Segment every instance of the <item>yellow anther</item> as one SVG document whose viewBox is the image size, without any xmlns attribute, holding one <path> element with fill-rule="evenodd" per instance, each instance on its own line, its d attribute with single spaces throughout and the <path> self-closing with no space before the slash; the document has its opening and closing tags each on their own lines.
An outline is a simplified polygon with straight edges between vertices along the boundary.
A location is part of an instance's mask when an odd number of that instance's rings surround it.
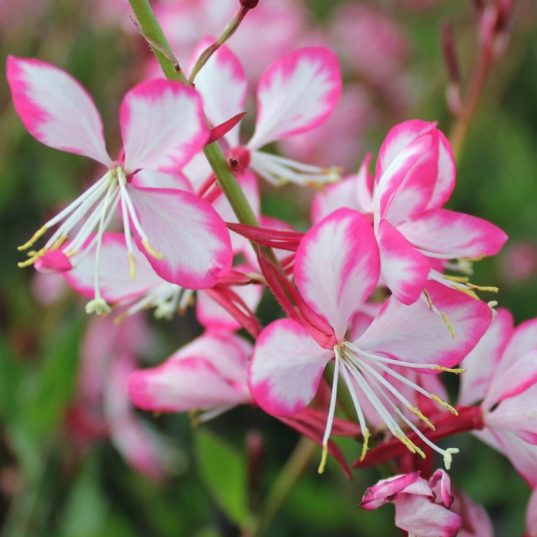
<svg viewBox="0 0 537 537">
<path fill-rule="evenodd" d="M 499 288 L 494 286 L 480 286 L 473 284 L 469 283 L 466 285 L 472 289 L 478 290 L 479 291 L 497 293 L 499 292 Z"/>
<path fill-rule="evenodd" d="M 39 230 L 35 232 L 31 239 L 24 244 L 18 247 L 18 250 L 21 251 L 25 250 L 33 245 L 41 236 L 45 234 L 48 228 L 46 226 L 42 226 Z"/>
<path fill-rule="evenodd" d="M 434 370 L 438 370 L 443 372 L 447 372 L 457 374 L 465 373 L 468 369 L 460 368 L 449 368 L 441 366 L 435 365 L 430 367 L 430 369 Z"/>
<path fill-rule="evenodd" d="M 398 439 L 404 444 L 411 453 L 417 454 L 424 459 L 426 458 L 425 453 L 417 446 L 400 430 L 396 430 L 395 434 Z"/>
<path fill-rule="evenodd" d="M 444 322 L 448 328 L 452 339 L 455 339 L 455 332 L 454 328 L 444 311 L 440 312 L 442 318 Z"/>
<path fill-rule="evenodd" d="M 124 312 L 114 318 L 114 325 L 116 325 L 116 326 L 123 322 L 129 315 L 129 312 L 127 311 Z"/>
<path fill-rule="evenodd" d="M 434 431 L 435 427 L 432 423 L 417 407 L 409 406 L 408 409 L 412 412 L 421 420 L 432 430 Z"/>
<path fill-rule="evenodd" d="M 463 287 L 452 283 L 451 287 L 467 295 L 476 300 L 480 300 L 477 294 L 470 289 L 466 287 Z"/>
<path fill-rule="evenodd" d="M 462 283 L 468 283 L 469 281 L 469 277 L 457 276 L 449 275 L 445 275 L 444 273 L 443 277 L 448 280 L 453 282 Z"/>
<path fill-rule="evenodd" d="M 28 267 L 32 265 L 38 260 L 40 256 L 37 254 L 35 255 L 23 262 L 16 263 L 19 268 L 24 268 Z"/>
<path fill-rule="evenodd" d="M 64 234 L 57 239 L 50 248 L 51 250 L 55 250 L 59 248 L 65 243 L 68 238 L 68 236 Z"/>
<path fill-rule="evenodd" d="M 130 272 L 130 277 L 132 281 L 135 281 L 136 277 L 136 270 L 135 261 L 133 256 L 129 251 L 127 254 L 129 262 Z"/>
<path fill-rule="evenodd" d="M 458 411 L 453 407 L 443 400 L 437 396 L 433 394 L 430 394 L 431 399 L 433 400 L 451 412 L 453 415 L 458 416 Z"/>
<path fill-rule="evenodd" d="M 366 455 L 368 449 L 368 445 L 369 439 L 371 435 L 368 429 L 366 427 L 363 431 L 363 441 L 362 450 L 360 458 L 360 462 L 363 461 Z"/>
<path fill-rule="evenodd" d="M 149 254 L 153 257 L 159 260 L 161 260 L 164 258 L 163 254 L 156 251 L 151 247 L 148 241 L 149 240 L 143 239 L 142 244 Z"/>
<path fill-rule="evenodd" d="M 78 250 L 74 250 L 65 254 L 67 258 L 71 258 L 72 257 L 78 253 Z"/>
<path fill-rule="evenodd" d="M 322 454 L 321 459 L 318 470 L 318 473 L 321 474 L 323 473 L 326 465 L 328 451 L 328 447 L 327 443 L 323 443 L 322 448 Z"/>
<path fill-rule="evenodd" d="M 476 262 L 480 261 L 486 257 L 486 255 L 485 254 L 481 254 L 480 256 L 472 258 L 473 257 L 463 257 L 457 259 L 460 261 L 465 261 Z"/>
<path fill-rule="evenodd" d="M 423 292 L 427 302 L 432 312 L 434 305 L 430 296 L 427 290 L 423 288 Z"/>
</svg>

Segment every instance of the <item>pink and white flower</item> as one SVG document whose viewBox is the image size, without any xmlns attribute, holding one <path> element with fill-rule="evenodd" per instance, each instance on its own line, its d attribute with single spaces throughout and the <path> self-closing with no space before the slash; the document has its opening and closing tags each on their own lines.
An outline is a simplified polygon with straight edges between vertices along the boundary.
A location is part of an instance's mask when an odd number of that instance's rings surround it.
<svg viewBox="0 0 537 537">
<path fill-rule="evenodd" d="M 409 537 L 456 537 L 462 524 L 462 517 L 450 510 L 454 500 L 449 475 L 442 470 L 437 470 L 428 481 L 422 478 L 418 472 L 397 476 L 379 481 L 375 486 L 368 488 L 364 494 L 360 507 L 366 510 L 372 510 L 392 502 L 395 506 L 395 522 L 396 526 L 408 532 Z"/>
<path fill-rule="evenodd" d="M 257 89 L 257 119 L 254 133 L 248 144 L 240 145 L 238 127 L 223 136 L 229 147 L 228 154 L 232 165 L 239 173 L 248 168 L 271 183 L 277 185 L 288 182 L 304 185 L 310 183 L 335 181 L 338 177 L 336 169 L 325 169 L 261 151 L 262 147 L 272 142 L 312 130 L 328 119 L 337 104 L 342 88 L 341 75 L 337 59 L 333 52 L 323 47 L 306 47 L 286 54 L 271 64 L 261 77 Z M 206 113 L 213 124 L 217 125 L 243 111 L 247 93 L 247 81 L 240 61 L 223 45 L 200 71 L 196 79 L 196 87 L 202 96 Z M 185 170 L 185 174 L 196 183 L 210 175 L 210 170 L 199 160 L 195 158 Z M 212 40 L 203 40 L 197 48 L 193 56 L 194 61 Z"/>
<path fill-rule="evenodd" d="M 511 462 L 532 488 L 537 487 L 537 424 L 534 416 L 537 411 L 537 320 L 526 321 L 514 330 L 512 316 L 506 311 L 501 309 L 488 331 L 472 352 L 467 356 L 462 365 L 474 374 L 462 382 L 460 400 L 466 404 L 474 403 L 482 399 L 481 407 L 485 429 L 475 432 L 476 436 L 508 457 Z"/>
<path fill-rule="evenodd" d="M 434 282 L 429 282 L 427 289 L 434 307 L 424 299 L 406 307 L 391 296 L 364 333 L 354 341 L 346 340 L 346 334 L 351 320 L 376 287 L 380 268 L 378 247 L 370 223 L 358 213 L 347 209 L 339 209 L 317 224 L 305 235 L 296 253 L 295 266 L 296 284 L 305 303 L 310 310 L 308 319 L 318 318 L 316 322 L 288 319 L 275 321 L 263 330 L 256 343 L 250 373 L 250 386 L 256 402 L 269 413 L 278 416 L 292 415 L 306 407 L 314 397 L 326 365 L 333 360 L 335 369 L 331 403 L 323 443 L 328 441 L 334 413 L 340 374 L 351 394 L 364 440 L 362 458 L 366 451 L 369 436 L 361 401 L 365 401 L 375 409 L 392 435 L 402 441 L 412 452 L 423 454 L 402 430 L 400 422 L 416 432 L 424 442 L 444 457 L 445 465 L 449 467 L 454 449 L 441 449 L 428 440 L 398 407 L 402 405 L 432 427 L 430 422 L 419 409 L 415 408 L 396 386 L 401 385 L 417 391 L 427 398 L 455 412 L 447 403 L 396 372 L 394 366 L 431 374 L 452 370 L 475 345 L 490 324 L 491 314 L 487 305 Z M 452 339 L 441 318 L 447 316 L 455 333 Z"/>
<path fill-rule="evenodd" d="M 28 131 L 37 139 L 50 147 L 92 158 L 108 169 L 103 177 L 56 216 L 47 222 L 20 250 L 29 248 L 51 227 L 58 226 L 43 248 L 36 252 L 30 252 L 30 259 L 20 265 L 25 266 L 35 263 L 48 270 L 66 271 L 70 269 L 79 251 L 95 249 L 94 298 L 86 307 L 87 312 L 106 313 L 109 308 L 100 291 L 100 255 L 103 233 L 120 207 L 130 266 L 131 277 L 135 278 L 134 245 L 144 254 L 155 271 L 167 281 L 190 288 L 206 288 L 215 284 L 220 274 L 227 272 L 232 264 L 229 237 L 225 225 L 209 204 L 188 191 L 168 188 L 171 172 L 178 171 L 207 141 L 210 132 L 205 124 L 200 97 L 193 89 L 172 81 L 154 80 L 141 83 L 127 93 L 120 107 L 120 123 L 124 147 L 120 160 L 113 161 L 106 151 L 101 118 L 90 96 L 79 83 L 64 71 L 42 61 L 9 57 L 7 74 L 16 110 Z M 165 185 L 163 188 L 146 188 L 147 181 L 153 186 Z M 69 237 L 77 224 L 79 228 L 74 238 Z M 69 238 L 69 245 L 60 251 L 60 247 Z M 87 238 L 96 230 L 90 243 Z M 143 172 L 144 180 L 138 178 Z"/>
<path fill-rule="evenodd" d="M 443 268 L 448 260 L 466 258 L 475 259 L 496 254 L 507 240 L 506 234 L 496 226 L 482 219 L 441 208 L 450 196 L 455 185 L 455 164 L 449 142 L 433 123 L 414 120 L 399 124 L 391 130 L 380 149 L 374 179 L 367 169 L 367 157 L 359 174 L 327 189 L 326 193 L 319 194 L 313 205 L 312 218 L 316 221 L 338 206 L 346 206 L 365 213 L 372 219 L 381 257 L 381 280 L 403 304 L 411 304 L 419 298 L 428 281 L 433 280 L 476 297 L 474 289 L 494 290 L 473 285 L 464 277 L 452 277 L 443 274 Z M 459 262 L 447 267 L 460 270 L 467 268 Z"/>
<path fill-rule="evenodd" d="M 210 330 L 179 350 L 158 367 L 137 370 L 131 374 L 128 383 L 129 396 L 132 402 L 142 409 L 163 412 L 178 412 L 198 410 L 203 412 L 202 419 L 208 419 L 239 404 L 247 403 L 251 400 L 246 377 L 247 363 L 252 351 L 251 345 L 245 340 L 230 332 Z"/>
</svg>

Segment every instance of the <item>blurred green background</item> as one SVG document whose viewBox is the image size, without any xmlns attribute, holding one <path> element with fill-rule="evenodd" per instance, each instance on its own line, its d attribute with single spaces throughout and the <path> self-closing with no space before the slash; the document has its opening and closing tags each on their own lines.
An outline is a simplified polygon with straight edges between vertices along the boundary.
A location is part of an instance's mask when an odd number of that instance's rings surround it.
<svg viewBox="0 0 537 537">
<path fill-rule="evenodd" d="M 36 299 L 33 269 L 17 269 L 17 249 L 53 211 L 75 197 L 97 172 L 89 160 L 47 148 L 32 138 L 15 115 L 5 80 L 0 85 L 0 339 L 0 515 L 5 537 L 113 537 L 156 536 L 234 537 L 239 531 L 224 511 L 240 508 L 247 436 L 255 432 L 264 437 L 264 453 L 259 494 L 263 497 L 298 440 L 298 435 L 257 409 L 238 408 L 193 432 L 188 415 L 142 416 L 166 439 L 175 460 L 164 483 L 156 484 L 131 470 L 106 439 L 82 447 L 74 441 L 64 416 L 75 396 L 80 344 L 87 322 L 82 300 L 70 292 L 48 304 Z M 449 207 L 487 219 L 504 228 L 511 238 L 501 255 L 476 264 L 475 283 L 500 286 L 499 305 L 511 309 L 517 323 L 537 315 L 537 9 L 533 0 L 519 0 L 507 49 L 492 70 L 458 162 L 458 182 Z M 148 48 L 135 31 L 127 31 L 128 13 L 106 19 L 96 15 L 97 3 L 89 0 L 51 0 L 43 3 L 2 0 L 0 60 L 3 66 L 8 54 L 39 58 L 66 69 L 91 92 L 103 117 L 112 156 L 119 148 L 117 111 L 124 92 L 142 78 Z M 355 163 L 368 151 L 376 151 L 389 128 L 402 119 L 416 118 L 437 121 L 446 133 L 453 122 L 445 101 L 446 75 L 439 39 L 441 21 L 452 20 L 464 84 L 473 67 L 477 49 L 471 2 L 450 0 L 422 9 L 394 1 L 380 2 L 383 11 L 395 20 L 409 42 L 409 54 L 400 73 L 408 90 L 408 103 L 395 114 L 376 103 L 378 120 L 365 126 Z M 356 508 L 364 489 L 380 477 L 374 470 L 355 472 L 353 481 L 347 481 L 333 462 L 323 477 L 316 474 L 314 461 L 265 535 L 270 536 L 396 536 L 390 506 L 368 514 Z M 528 489 L 508 461 L 467 434 L 458 441 L 462 453 L 453 465 L 452 480 L 491 513 L 498 536 L 522 535 Z M 143 357 L 158 362 L 201 331 L 191 314 L 167 323 L 150 323 L 156 335 L 150 354 Z M 300 229 L 308 228 L 307 203 L 292 189 L 264 189 L 264 212 L 285 219 Z M 338 2 L 314 1 L 305 6 L 315 25 L 326 26 Z M 277 313 L 275 304 L 266 299 L 259 314 L 265 323 Z M 357 449 L 352 440 L 340 443 L 351 461 Z M 226 499 L 219 498 L 218 484 L 224 483 Z"/>
</svg>

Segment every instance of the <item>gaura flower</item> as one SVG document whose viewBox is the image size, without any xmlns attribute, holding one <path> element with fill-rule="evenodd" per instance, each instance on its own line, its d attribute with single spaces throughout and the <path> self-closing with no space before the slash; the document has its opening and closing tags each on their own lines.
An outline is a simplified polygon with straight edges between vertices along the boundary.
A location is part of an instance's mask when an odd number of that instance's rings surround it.
<svg viewBox="0 0 537 537">
<path fill-rule="evenodd" d="M 395 507 L 395 522 L 396 526 L 408 532 L 409 537 L 456 537 L 462 524 L 461 517 L 450 510 L 454 500 L 451 490 L 451 485 L 449 477 L 443 470 L 437 470 L 428 481 L 420 477 L 419 472 L 396 476 L 379 481 L 375 486 L 368 488 L 364 494 L 360 507 L 366 510 L 373 510 L 387 503 L 393 503 Z"/>
<path fill-rule="evenodd" d="M 257 88 L 257 117 L 254 134 L 248 143 L 241 145 L 237 126 L 223 137 L 229 146 L 228 154 L 233 167 L 239 172 L 248 168 L 274 185 L 291 182 L 301 185 L 333 181 L 339 178 L 337 171 L 332 169 L 324 169 L 261 151 L 262 147 L 272 142 L 314 129 L 325 121 L 332 113 L 340 97 L 342 85 L 340 69 L 336 56 L 328 49 L 321 47 L 306 47 L 286 54 L 271 64 L 261 77 Z M 247 81 L 240 61 L 223 45 L 209 60 L 196 77 L 196 88 L 202 96 L 206 114 L 213 124 L 217 125 L 243 111 L 247 93 Z M 196 158 L 185 170 L 185 174 L 196 182 L 196 177 L 206 178 L 211 172 L 206 165 Z M 194 53 L 194 59 L 213 41 L 206 39 L 202 41 Z"/>
<path fill-rule="evenodd" d="M 120 207 L 132 279 L 136 277 L 134 258 L 135 246 L 144 254 L 155 271 L 165 280 L 189 288 L 205 288 L 214 285 L 222 272 L 227 272 L 231 265 L 230 239 L 224 224 L 209 204 L 189 192 L 168 188 L 171 178 L 170 173 L 179 170 L 207 141 L 209 132 L 204 120 L 200 97 L 193 89 L 173 81 L 155 80 L 140 83 L 127 93 L 120 107 L 120 124 L 124 147 L 120 160 L 112 160 L 106 151 L 101 118 L 90 96 L 80 84 L 63 70 L 38 60 L 8 57 L 7 74 L 16 110 L 28 131 L 38 140 L 51 147 L 92 158 L 106 167 L 107 171 L 98 181 L 57 215 L 43 225 L 20 250 L 26 250 L 51 228 L 58 227 L 41 250 L 30 252 L 30 258 L 19 266 L 36 265 L 48 270 L 65 271 L 72 267 L 71 259 L 82 249 L 88 251 L 95 247 L 94 297 L 86 307 L 87 312 L 105 313 L 110 310 L 100 291 L 100 254 L 103 234 Z M 70 244 L 64 249 L 58 250 L 68 239 Z M 90 243 L 87 238 L 96 231 Z M 76 225 L 79 230 L 71 236 Z"/>
<path fill-rule="evenodd" d="M 413 405 L 396 386 L 403 385 L 419 392 L 427 398 L 456 413 L 446 402 L 395 371 L 395 366 L 431 374 L 452 370 L 474 346 L 490 324 L 491 312 L 486 304 L 434 282 L 429 282 L 427 289 L 431 301 L 420 300 L 407 307 L 391 297 L 384 305 L 374 320 L 361 336 L 351 342 L 346 336 L 350 321 L 375 289 L 379 276 L 379 252 L 372 228 L 365 218 L 355 211 L 340 209 L 317 224 L 305 234 L 296 253 L 295 266 L 296 285 L 303 299 L 325 326 L 322 333 L 307 322 L 300 323 L 292 319 L 284 319 L 273 322 L 263 330 L 256 343 L 249 378 L 252 393 L 257 403 L 268 413 L 278 416 L 292 415 L 306 407 L 315 395 L 325 368 L 329 361 L 335 361 L 332 395 L 323 444 L 328 441 L 335 410 L 339 379 L 341 375 L 353 401 L 364 440 L 362 459 L 365 455 L 370 434 L 360 401 L 366 400 L 381 417 L 388 430 L 414 453 L 424 454 L 406 435 L 403 428 L 409 428 L 417 432 L 424 442 L 444 457 L 445 465 L 449 467 L 454 449 L 441 449 L 428 440 L 400 409 L 400 405 L 407 408 L 433 429 L 433 424 Z M 441 317 L 449 317 L 454 334 L 452 338 Z M 324 468 L 324 456 L 319 470 Z"/>
<path fill-rule="evenodd" d="M 514 329 L 512 316 L 507 310 L 500 310 L 488 331 L 476 347 L 465 359 L 462 365 L 473 374 L 462 382 L 460 396 L 460 402 L 464 404 L 473 404 L 479 401 L 483 418 L 484 428 L 473 433 L 479 438 L 508 457 L 517 470 L 533 489 L 537 487 L 537 421 L 535 417 L 537 410 L 537 319 L 529 320 Z"/>
<path fill-rule="evenodd" d="M 434 124 L 418 120 L 413 120 L 399 124 L 390 131 L 380 149 L 374 177 L 368 172 L 369 157 L 365 160 L 360 173 L 339 184 L 328 187 L 326 194 L 320 193 L 313 206 L 312 218 L 316 221 L 339 206 L 349 207 L 367 214 L 372 220 L 381 258 L 381 280 L 402 303 L 411 304 L 419 298 L 429 279 L 433 280 L 476 297 L 474 290 L 497 291 L 493 288 L 475 286 L 465 277 L 454 277 L 443 274 L 443 267 L 451 259 L 476 259 L 496 254 L 507 240 L 507 235 L 495 225 L 476 217 L 442 208 L 451 195 L 455 184 L 455 166 L 452 151 L 448 141 Z M 446 265 L 457 270 L 466 269 L 465 264 Z"/>
</svg>

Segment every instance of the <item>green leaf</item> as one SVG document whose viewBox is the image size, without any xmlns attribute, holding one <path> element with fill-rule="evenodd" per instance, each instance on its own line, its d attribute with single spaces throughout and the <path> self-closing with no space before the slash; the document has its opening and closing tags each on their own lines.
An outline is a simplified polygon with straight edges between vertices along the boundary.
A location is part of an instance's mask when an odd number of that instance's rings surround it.
<svg viewBox="0 0 537 537">
<path fill-rule="evenodd" d="M 68 500 L 63 515 L 61 534 L 66 537 L 102 537 L 105 520 L 109 510 L 109 506 L 100 488 L 98 472 L 94 458 L 90 458 L 81 470 L 69 493 Z"/>
<path fill-rule="evenodd" d="M 199 470 L 204 481 L 215 501 L 231 520 L 240 526 L 244 524 L 248 516 L 247 503 L 247 482 L 245 457 L 241 455 L 231 447 L 215 436 L 207 430 L 198 430 L 196 436 Z"/>
<path fill-rule="evenodd" d="M 0 338 L 0 369 L 1 373 L 0 378 L 0 415 L 5 423 L 10 423 L 16 421 L 17 411 L 19 407 L 18 402 L 18 388 L 20 384 L 22 372 L 20 366 L 16 361 L 7 346 L 6 342 Z"/>
</svg>

